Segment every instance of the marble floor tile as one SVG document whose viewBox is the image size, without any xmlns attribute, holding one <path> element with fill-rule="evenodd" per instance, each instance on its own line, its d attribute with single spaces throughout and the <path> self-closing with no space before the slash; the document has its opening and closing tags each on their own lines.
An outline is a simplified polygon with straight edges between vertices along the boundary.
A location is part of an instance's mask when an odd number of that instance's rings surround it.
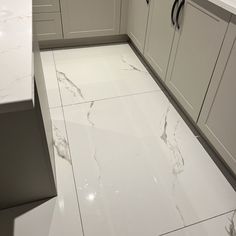
<svg viewBox="0 0 236 236">
<path fill-rule="evenodd" d="M 236 209 L 236 193 L 232 188 L 188 127 L 161 91 L 108 100 L 91 102 L 82 104 L 69 106 L 64 108 L 68 135 L 77 189 L 81 210 L 84 231 L 86 236 L 95 236 L 99 235 L 108 236 L 150 236 L 159 235 Z"/>
<path fill-rule="evenodd" d="M 2 211 L 0 211 L 0 235 L 3 236 L 74 236 L 83 236 L 82 230 L 81 221 L 73 175 L 71 162 L 66 135 L 64 122 L 61 108 L 56 109 L 52 109 L 51 113 L 53 121 L 54 133 L 54 139 L 56 166 L 58 196 L 52 199 L 45 201 L 37 202 L 17 207 Z"/>
<path fill-rule="evenodd" d="M 167 234 L 165 235 L 168 236 L 235 236 L 236 234 L 236 211 L 233 212 L 222 216 L 220 216 L 212 219 L 192 226 Z"/>
<path fill-rule="evenodd" d="M 159 88 L 145 68 L 128 44 L 121 44 L 119 45 L 113 45 L 61 50 L 53 51 L 56 64 L 57 76 L 59 82 L 63 105 L 67 105 L 108 98 L 152 91 L 160 90 Z"/>
<path fill-rule="evenodd" d="M 62 108 L 56 108 L 50 110 L 53 126 L 54 147 L 57 178 L 58 193 L 57 202 L 58 206 L 54 212 L 55 220 L 51 222 L 53 222 L 51 230 L 49 236 L 63 236 L 67 235 L 74 236 L 82 236 L 82 227 L 80 213 L 79 205 L 77 197 L 74 179 L 73 173 L 73 169 L 71 160 L 65 125 Z"/>
<path fill-rule="evenodd" d="M 41 58 L 42 62 L 44 75 L 45 79 L 46 86 L 48 99 L 50 109 L 51 108 L 57 107 L 61 106 L 61 101 L 60 96 L 58 83 L 56 73 L 55 65 L 52 51 L 43 51 L 39 54 L 41 54 Z"/>
</svg>

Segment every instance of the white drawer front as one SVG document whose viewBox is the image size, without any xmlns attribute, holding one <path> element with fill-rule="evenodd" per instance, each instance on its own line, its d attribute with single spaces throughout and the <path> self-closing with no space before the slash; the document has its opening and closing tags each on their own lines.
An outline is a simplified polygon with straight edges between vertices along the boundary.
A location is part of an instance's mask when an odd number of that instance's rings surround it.
<svg viewBox="0 0 236 236">
<path fill-rule="evenodd" d="M 35 14 L 34 15 L 34 28 L 37 35 L 38 40 L 40 41 L 44 40 L 63 39 L 62 30 L 61 18 L 60 13 L 37 13 Z"/>
<path fill-rule="evenodd" d="M 33 11 L 34 13 L 49 12 L 58 12 L 60 11 L 60 7 L 59 0 L 33 0 Z"/>
</svg>

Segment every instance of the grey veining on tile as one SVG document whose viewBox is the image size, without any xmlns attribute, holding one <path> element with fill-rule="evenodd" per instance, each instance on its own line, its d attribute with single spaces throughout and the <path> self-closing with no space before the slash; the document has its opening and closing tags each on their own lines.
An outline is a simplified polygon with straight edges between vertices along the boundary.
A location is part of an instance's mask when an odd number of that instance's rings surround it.
<svg viewBox="0 0 236 236">
<path fill-rule="evenodd" d="M 94 148 L 94 154 L 93 152 L 92 157 L 96 164 L 98 173 L 98 180 L 100 186 L 102 184 L 101 180 L 102 176 L 102 171 L 101 164 L 99 160 L 98 152 L 96 146 Z M 94 108 L 95 102 L 96 101 L 92 101 L 89 106 L 89 109 L 86 116 L 87 116 L 87 120 L 90 125 L 91 125 L 92 129 L 92 131 L 95 127 L 95 122 L 93 121 L 92 120 L 91 116 Z M 93 139 L 92 141 L 94 142 L 94 137 L 92 136 L 91 138 Z"/>
<path fill-rule="evenodd" d="M 185 123 L 157 85 L 152 84 L 153 80 L 127 44 L 54 51 L 55 65 L 60 75 L 50 68 L 51 82 L 49 93 L 55 94 L 57 77 L 60 77 L 62 81 L 58 83 L 60 88 L 68 137 L 64 135 L 65 141 L 69 143 L 72 166 L 67 164 L 64 159 L 56 153 L 60 161 L 66 166 L 74 168 L 74 176 L 83 225 L 84 234 L 90 236 L 100 235 L 129 236 L 148 236 L 170 234 L 175 231 L 176 236 L 197 236 L 201 235 L 228 236 L 228 232 L 233 232 L 232 214 L 214 220 L 210 219 L 236 209 L 236 194 L 200 144 L 198 140 Z M 50 57 L 48 61 L 51 65 L 51 52 L 43 55 Z M 82 91 L 83 99 L 78 93 L 76 86 Z M 209 225 L 198 223 L 207 220 Z M 54 124 L 59 122 L 54 114 Z"/>
<path fill-rule="evenodd" d="M 170 110 L 170 105 L 169 105 L 166 110 L 161 121 L 162 134 L 160 137 L 161 139 L 169 149 L 172 155 L 172 172 L 174 176 L 173 185 L 172 187 L 173 201 L 175 201 L 175 206 L 180 218 L 183 223 L 184 227 L 186 224 L 183 213 L 182 214 L 181 208 L 176 201 L 176 196 L 175 197 L 176 191 L 176 184 L 179 173 L 180 174 L 184 171 L 184 167 L 185 163 L 184 158 L 180 150 L 176 136 L 177 130 L 178 132 L 178 127 L 180 123 L 179 119 L 177 121 L 174 128 L 173 134 L 168 133 L 168 117 Z M 172 139 L 168 137 L 172 135 Z"/>
<path fill-rule="evenodd" d="M 65 87 L 74 97 L 79 96 L 83 99 L 84 99 L 83 93 L 82 92 L 80 88 L 66 76 L 66 74 L 60 71 L 57 71 L 57 77 L 59 82 L 62 83 Z"/>
<path fill-rule="evenodd" d="M 161 123 L 164 123 L 163 128 L 163 132 L 161 136 L 161 138 L 163 141 L 169 148 L 173 155 L 173 174 L 177 175 L 181 173 L 184 169 L 185 161 L 178 144 L 178 139 L 177 141 L 176 135 L 180 121 L 177 121 L 174 129 L 172 141 L 171 142 L 168 138 L 167 130 L 168 126 L 168 116 L 170 109 L 170 107 L 168 107 L 166 112 L 164 116 L 164 122 Z"/>
<path fill-rule="evenodd" d="M 236 219 L 236 212 L 235 210 L 231 217 L 228 218 L 229 222 L 227 226 L 225 226 L 225 229 L 229 236 L 236 236 L 236 228 L 234 220 L 236 220 L 235 217 Z"/>
<path fill-rule="evenodd" d="M 168 107 L 164 117 L 164 122 L 163 133 L 162 133 L 161 138 L 164 142 L 166 145 L 168 140 L 166 139 L 168 138 L 167 135 L 167 129 L 168 121 L 167 123 L 168 114 L 170 110 L 170 107 Z"/>
<path fill-rule="evenodd" d="M 174 132 L 173 136 L 174 138 L 174 143 L 169 143 L 170 147 L 171 151 L 172 150 L 174 158 L 174 162 L 173 173 L 177 175 L 184 171 L 184 169 L 185 161 L 179 146 L 178 144 L 178 140 L 176 139 L 176 135 L 178 127 L 180 122 L 178 121 L 177 121 Z"/>
<path fill-rule="evenodd" d="M 60 157 L 65 160 L 71 165 L 72 165 L 72 162 L 70 158 L 69 150 L 69 146 L 68 142 L 58 128 L 54 125 L 53 126 L 53 132 L 54 136 L 53 143 L 59 157 Z"/>
<path fill-rule="evenodd" d="M 63 236 L 67 235 L 74 236 L 84 236 L 83 232 L 83 228 L 80 216 L 80 212 L 79 205 L 76 194 L 73 169 L 72 162 L 69 149 L 69 143 L 68 143 L 64 117 L 63 112 L 63 108 L 59 107 L 50 110 L 53 125 L 54 129 L 53 136 L 56 143 L 60 146 L 59 153 L 54 145 L 55 151 L 56 167 L 58 190 L 58 196 L 56 199 L 56 205 L 52 219 L 51 228 L 49 235 L 44 236 Z"/>
<path fill-rule="evenodd" d="M 90 104 L 90 108 L 88 112 L 87 113 L 87 119 L 88 121 L 91 125 L 93 128 L 95 125 L 95 124 L 91 119 L 91 113 L 95 102 L 93 100 Z"/>
<path fill-rule="evenodd" d="M 60 50 L 54 50 L 53 53 L 58 74 L 61 96 L 63 105 L 70 105 L 98 100 L 108 99 L 117 97 L 146 92 L 155 91 L 160 89 L 145 68 L 128 44 L 123 44 L 117 45 L 114 47 L 113 45 L 97 46 L 85 48 L 68 49 Z"/>
<path fill-rule="evenodd" d="M 122 56 L 122 62 L 127 65 L 128 65 L 129 69 L 122 69 L 125 70 L 132 70 L 144 73 L 149 73 L 147 71 L 140 69 L 136 66 L 130 63 L 126 60 L 124 56 Z"/>
<path fill-rule="evenodd" d="M 176 203 L 176 209 L 180 217 L 184 227 L 185 226 L 186 226 L 185 220 L 180 208 L 179 207 Z"/>
<path fill-rule="evenodd" d="M 101 165 L 98 159 L 98 155 L 96 147 L 93 154 L 93 158 L 97 166 L 98 170 L 98 179 L 99 185 L 103 184 L 101 183 L 102 173 Z"/>
<path fill-rule="evenodd" d="M 60 149 L 63 155 L 59 156 L 55 146 L 54 147 L 57 187 L 57 195 L 56 197 L 37 202 L 32 203 L 0 211 L 0 235 L 3 236 L 74 236 L 84 236 L 80 215 L 80 212 L 74 182 L 73 170 L 72 165 L 68 164 L 68 161 L 64 159 L 64 155 L 67 155 L 67 151 Z M 50 112 L 54 129 L 54 138 L 58 144 L 63 144 L 67 143 L 66 132 L 62 108 L 50 109 Z M 66 144 L 64 148 L 68 148 Z"/>
<path fill-rule="evenodd" d="M 81 208 L 81 212 L 84 225 L 85 234 L 92 236 L 98 234 L 102 235 L 127 236 L 158 235 L 188 226 L 234 209 L 236 205 L 234 192 L 195 137 L 162 92 L 149 93 L 99 101 L 64 107 L 72 158 L 76 175 L 75 179 Z M 165 143 L 161 137 L 164 131 L 166 135 Z M 201 196 L 204 191 L 204 197 Z"/>
<path fill-rule="evenodd" d="M 32 35 L 32 0 L 22 0 L 19 5 L 13 0 L 2 0 L 0 7 L 0 38 L 1 42 L 0 47 L 0 61 L 1 67 L 0 90 L 0 113 L 1 111 L 1 105 L 4 106 L 3 112 L 11 111 L 24 109 L 27 107 L 32 109 L 34 101 L 33 80 L 33 53 L 32 46 L 33 42 Z"/>
</svg>

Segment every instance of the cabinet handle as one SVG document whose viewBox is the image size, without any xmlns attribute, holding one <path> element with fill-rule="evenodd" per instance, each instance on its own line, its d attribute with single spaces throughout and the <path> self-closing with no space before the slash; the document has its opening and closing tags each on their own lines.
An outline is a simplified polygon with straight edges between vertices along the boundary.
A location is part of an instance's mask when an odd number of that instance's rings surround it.
<svg viewBox="0 0 236 236">
<path fill-rule="evenodd" d="M 171 20 L 173 27 L 175 25 L 174 16 L 175 9 L 179 1 L 180 0 L 175 0 L 175 1 L 172 7 L 171 14 Z"/>
<path fill-rule="evenodd" d="M 146 0 L 147 4 L 151 3 L 150 2 L 150 0 Z"/>
<path fill-rule="evenodd" d="M 179 18 L 181 10 L 183 7 L 185 3 L 185 0 L 181 0 L 183 1 L 181 2 L 177 11 L 176 18 L 176 24 L 178 29 L 180 29 Z"/>
</svg>

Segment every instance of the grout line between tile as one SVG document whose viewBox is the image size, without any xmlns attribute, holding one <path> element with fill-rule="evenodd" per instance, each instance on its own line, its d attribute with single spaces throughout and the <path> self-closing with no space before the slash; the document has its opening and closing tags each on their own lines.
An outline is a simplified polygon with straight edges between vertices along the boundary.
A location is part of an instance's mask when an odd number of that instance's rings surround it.
<svg viewBox="0 0 236 236">
<path fill-rule="evenodd" d="M 69 152 L 72 164 L 72 169 L 74 185 L 77 201 L 79 213 L 81 226 L 83 236 L 85 236 L 84 226 L 83 221 L 81 210 L 80 204 L 79 201 L 78 191 L 77 190 L 75 178 L 75 174 L 73 166 L 73 159 L 71 154 L 70 143 L 68 135 L 66 122 L 65 119 L 65 115 L 63 106 L 61 106 L 63 116 L 63 120 L 65 128 L 67 141 L 68 143 Z M 61 93 L 60 86 L 57 79 L 57 83 L 60 96 L 61 105 L 62 105 L 62 98 Z M 53 50 L 52 51 L 53 59 L 55 70 L 57 70 L 55 58 Z"/>
<path fill-rule="evenodd" d="M 91 100 L 86 101 L 82 102 L 79 102 L 71 104 L 61 105 L 64 107 L 68 107 L 72 106 L 85 104 L 93 102 L 97 102 L 109 100 L 120 99 L 118 98 L 129 97 L 139 95 L 145 94 L 158 92 L 162 92 L 161 89 L 155 89 L 157 90 L 152 90 L 144 92 L 141 92 L 130 94 L 117 96 L 104 98 Z"/>
<path fill-rule="evenodd" d="M 72 104 L 63 105 L 61 91 L 60 86 L 57 79 L 57 81 L 58 87 L 60 96 L 62 112 L 63 112 L 64 125 L 65 125 L 67 139 L 69 144 L 69 141 L 65 117 L 64 108 L 67 107 L 85 104 L 90 103 L 93 101 L 99 102 L 100 101 L 110 100 L 117 99 L 125 97 L 130 97 L 132 96 L 145 94 L 157 92 L 163 92 L 161 88 L 155 90 L 137 93 L 124 95 L 112 97 L 105 98 L 101 99 L 84 101 L 85 102 L 80 102 Z M 163 236 L 168 235 L 174 232 L 180 231 L 187 228 L 206 222 L 219 217 L 222 216 L 223 216 L 235 211 L 236 210 L 231 210 L 229 211 L 224 213 L 205 219 L 199 221 L 180 228 L 178 228 L 174 230 L 160 234 L 159 236 Z M 72 163 L 73 178 L 74 180 L 74 185 L 76 192 L 77 199 L 80 217 L 83 234 L 85 236 L 82 217 L 81 210 L 79 202 L 79 198 L 76 186 L 75 175 L 73 165 Z M 54 54 L 52 49 L 52 51 L 53 57 L 55 69 L 56 69 L 56 64 Z M 71 158 L 73 164 L 73 161 L 70 148 L 70 143 L 69 145 L 69 151 Z M 59 105 L 58 107 L 49 108 L 52 109 L 60 108 L 60 106 Z M 168 98 L 164 92 L 166 98 L 168 99 Z M 149 72 L 148 70 L 149 74 L 152 74 Z M 199 138 L 197 137 L 196 137 L 197 139 Z"/>
<path fill-rule="evenodd" d="M 225 212 L 223 213 L 209 218 L 202 220 L 199 221 L 188 225 L 174 230 L 161 234 L 157 235 L 160 236 L 165 236 L 175 232 L 177 232 L 187 228 L 189 228 L 193 226 L 198 225 L 205 222 L 215 219 L 222 216 L 226 215 L 230 213 L 233 213 L 236 209 L 232 210 L 229 210 L 231 211 Z"/>
<path fill-rule="evenodd" d="M 58 106 L 49 107 L 50 110 L 57 109 L 62 107 L 62 105 Z"/>
</svg>

